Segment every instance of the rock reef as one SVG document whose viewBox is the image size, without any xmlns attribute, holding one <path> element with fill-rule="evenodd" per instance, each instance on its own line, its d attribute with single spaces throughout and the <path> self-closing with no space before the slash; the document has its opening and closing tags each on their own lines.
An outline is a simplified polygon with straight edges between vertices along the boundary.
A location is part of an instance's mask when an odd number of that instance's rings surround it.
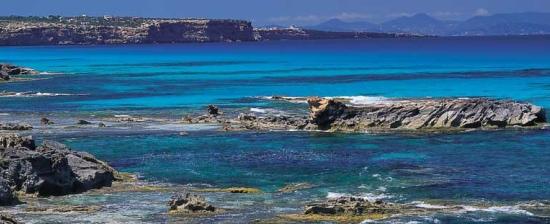
<svg viewBox="0 0 550 224">
<path fill-rule="evenodd" d="M 21 67 L 9 64 L 0 64 L 0 81 L 8 81 L 12 79 L 13 77 L 21 75 L 31 75 L 38 74 L 38 72 L 34 70 L 29 68 Z"/>
<path fill-rule="evenodd" d="M 489 129 L 514 127 L 518 128 L 539 127 L 546 122 L 545 112 L 543 108 L 535 105 L 505 100 L 494 100 L 481 98 L 465 99 L 428 99 L 392 101 L 383 103 L 364 105 L 349 105 L 344 102 L 333 99 L 313 97 L 306 100 L 309 106 L 309 116 L 258 116 L 254 114 L 240 114 L 234 123 L 238 125 L 235 129 L 262 130 L 316 130 L 342 132 L 369 132 L 401 130 L 406 131 L 446 131 L 472 129 Z"/>
<path fill-rule="evenodd" d="M 12 190 L 30 194 L 36 194 L 40 196 L 63 195 L 84 192 L 91 189 L 95 189 L 110 186 L 115 179 L 116 171 L 111 167 L 88 153 L 75 151 L 60 143 L 51 141 L 44 141 L 40 146 L 36 146 L 34 141 L 31 136 L 24 137 L 14 134 L 2 134 L 0 137 L 0 178 L 7 183 Z"/>
</svg>

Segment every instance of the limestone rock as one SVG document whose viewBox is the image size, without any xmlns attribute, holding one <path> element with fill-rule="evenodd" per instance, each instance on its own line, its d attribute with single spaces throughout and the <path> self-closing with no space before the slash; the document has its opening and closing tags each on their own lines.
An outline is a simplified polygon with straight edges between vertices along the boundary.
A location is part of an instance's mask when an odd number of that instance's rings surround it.
<svg viewBox="0 0 550 224">
<path fill-rule="evenodd" d="M 169 212 L 173 214 L 178 213 L 212 213 L 218 211 L 214 206 L 208 204 L 203 197 L 185 191 L 180 193 L 175 194 L 171 199 L 169 203 Z"/>
</svg>

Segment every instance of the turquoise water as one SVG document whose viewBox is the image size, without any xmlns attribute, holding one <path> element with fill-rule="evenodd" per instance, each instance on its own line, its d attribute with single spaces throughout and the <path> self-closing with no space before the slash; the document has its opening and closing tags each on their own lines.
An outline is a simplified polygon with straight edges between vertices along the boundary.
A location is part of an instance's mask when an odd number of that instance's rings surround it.
<svg viewBox="0 0 550 224">
<path fill-rule="evenodd" d="M 512 37 L 502 38 L 375 39 L 371 40 L 295 41 L 218 44 L 38 47 L 18 47 L 0 48 L 0 60 L 30 67 L 50 73 L 37 80 L 0 84 L 0 90 L 12 92 L 32 92 L 29 97 L 0 97 L 2 121 L 11 119 L 9 115 L 36 122 L 43 115 L 64 121 L 101 115 L 130 114 L 161 118 L 177 119 L 188 113 L 201 113 L 207 104 L 216 104 L 229 113 L 245 111 L 252 107 L 299 111 L 305 106 L 267 100 L 261 97 L 276 95 L 297 96 L 362 96 L 391 98 L 470 97 L 476 96 L 527 101 L 550 109 L 550 37 Z M 122 171 L 137 173 L 145 180 L 160 183 L 222 187 L 244 186 L 259 188 L 267 193 L 256 195 L 207 194 L 207 198 L 215 204 L 234 208 L 230 215 L 196 219 L 195 222 L 232 221 L 245 223 L 257 219 L 271 218 L 278 214 L 300 212 L 304 204 L 334 195 L 345 194 L 384 199 L 391 202 L 466 205 L 485 205 L 484 209 L 472 209 L 459 212 L 395 217 L 386 222 L 471 222 L 488 223 L 549 222 L 550 211 L 524 208 L 519 205 L 546 203 L 550 200 L 550 130 L 477 132 L 419 135 L 390 134 L 386 135 L 283 132 L 268 133 L 242 132 L 227 133 L 210 130 L 189 131 L 189 136 L 180 136 L 177 128 L 160 130 L 102 131 L 95 129 L 69 132 L 62 130 L 39 130 L 34 133 L 38 139 L 46 138 L 60 140 L 77 149 L 90 152 Z M 77 218 L 81 220 L 99 220 L 115 213 L 120 221 L 165 222 L 171 219 L 165 215 L 165 204 L 170 194 L 129 193 L 99 197 L 73 196 L 65 199 L 77 204 L 89 201 L 105 206 L 102 215 Z M 311 183 L 313 188 L 289 194 L 273 193 L 287 183 Z M 69 215 L 52 215 L 49 220 L 75 220 Z M 26 221 L 45 221 L 49 216 L 27 216 Z M 144 209 L 135 202 L 151 201 L 151 207 Z M 56 96 L 35 96 L 39 93 L 69 94 Z"/>
</svg>

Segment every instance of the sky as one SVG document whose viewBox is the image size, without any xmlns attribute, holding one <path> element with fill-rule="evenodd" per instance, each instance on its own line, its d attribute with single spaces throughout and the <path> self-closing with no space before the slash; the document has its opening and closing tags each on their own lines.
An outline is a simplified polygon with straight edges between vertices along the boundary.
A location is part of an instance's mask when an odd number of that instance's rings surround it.
<svg viewBox="0 0 550 224">
<path fill-rule="evenodd" d="M 377 23 L 403 16 L 409 16 L 418 13 L 426 13 L 439 19 L 450 20 L 464 20 L 474 16 L 480 16 L 501 13 L 532 12 L 550 12 L 550 0 L 1 0 L 2 4 L 0 15 L 29 15 L 40 16 L 55 15 L 72 16 L 81 15 L 100 16 L 105 15 L 122 16 L 163 17 L 178 18 L 182 17 L 219 18 L 243 19 L 251 21 L 256 25 L 311 25 L 335 18 L 347 21 L 368 21 Z"/>
</svg>

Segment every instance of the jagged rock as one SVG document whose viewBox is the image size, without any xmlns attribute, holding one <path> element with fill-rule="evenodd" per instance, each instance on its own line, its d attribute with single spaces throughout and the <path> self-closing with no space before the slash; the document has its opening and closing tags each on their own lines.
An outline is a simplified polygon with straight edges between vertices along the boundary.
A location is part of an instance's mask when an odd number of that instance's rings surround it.
<svg viewBox="0 0 550 224">
<path fill-rule="evenodd" d="M 31 125 L 24 123 L 0 123 L 0 130 L 18 131 L 22 131 L 31 130 L 33 127 Z"/>
<path fill-rule="evenodd" d="M 185 191 L 180 193 L 175 194 L 171 199 L 169 203 L 169 212 L 173 214 L 180 213 L 212 213 L 218 210 L 213 206 L 208 204 L 203 197 Z"/>
<path fill-rule="evenodd" d="M 1 177 L 0 178 L 0 206 L 4 206 L 16 204 L 18 201 L 17 197 L 16 196 L 10 186 L 8 182 Z"/>
<path fill-rule="evenodd" d="M 304 214 L 339 215 L 355 215 L 378 214 L 382 214 L 395 213 L 399 211 L 399 206 L 381 201 L 380 200 L 373 202 L 367 200 L 362 198 L 352 197 L 340 197 L 338 198 L 328 199 L 327 201 L 319 203 L 315 203 L 307 205 L 305 209 Z"/>
<path fill-rule="evenodd" d="M 207 110 L 209 115 L 215 116 L 220 115 L 219 110 L 219 108 L 213 105 L 208 105 L 208 106 Z"/>
<path fill-rule="evenodd" d="M 2 162 L 0 165 L 0 176 L 5 179 L 14 190 L 29 193 L 37 193 L 42 196 L 72 194 L 106 186 L 111 186 L 116 171 L 105 163 L 97 159 L 88 153 L 73 151 L 68 147 L 60 143 L 51 141 L 45 141 L 41 146 L 36 147 L 32 138 L 13 135 L 6 136 L 0 135 L 0 139 L 6 139 L 0 146 L 0 158 Z"/>
<path fill-rule="evenodd" d="M 51 125 L 55 123 L 50 120 L 50 119 L 43 117 L 42 119 L 41 117 L 41 121 L 40 119 L 42 125 Z"/>
<path fill-rule="evenodd" d="M 0 137 L 0 149 L 12 148 L 17 149 L 21 148 L 28 149 L 32 150 L 36 148 L 35 143 L 31 136 L 21 136 L 14 134 L 1 134 Z"/>
<path fill-rule="evenodd" d="M 373 104 L 357 106 L 351 106 L 337 100 L 313 97 L 307 100 L 310 112 L 309 117 L 295 116 L 278 116 L 268 115 L 261 117 L 250 114 L 240 114 L 235 121 L 241 128 L 255 130 L 319 130 L 353 132 L 404 130 L 414 131 L 431 130 L 443 130 L 447 131 L 464 129 L 483 128 L 530 127 L 536 127 L 542 125 L 546 120 L 544 109 L 532 104 L 501 100 L 493 100 L 480 98 L 474 99 L 445 99 L 411 100 L 392 101 L 384 104 Z"/>
<path fill-rule="evenodd" d="M 0 80 L 7 81 L 9 81 L 11 78 L 7 72 L 5 71 L 0 71 Z"/>
<path fill-rule="evenodd" d="M 79 120 L 77 123 L 77 125 L 88 125 L 93 124 L 91 122 L 84 120 Z"/>
<path fill-rule="evenodd" d="M 0 224 L 18 224 L 21 222 L 18 222 L 16 218 L 11 215 L 8 214 L 4 214 L 0 213 Z"/>
<path fill-rule="evenodd" d="M 29 75 L 35 74 L 39 73 L 34 70 L 29 68 L 27 68 L 21 67 L 8 64 L 0 64 L 0 78 L 1 76 L 4 80 L 9 80 L 11 76 L 24 75 Z"/>
</svg>

